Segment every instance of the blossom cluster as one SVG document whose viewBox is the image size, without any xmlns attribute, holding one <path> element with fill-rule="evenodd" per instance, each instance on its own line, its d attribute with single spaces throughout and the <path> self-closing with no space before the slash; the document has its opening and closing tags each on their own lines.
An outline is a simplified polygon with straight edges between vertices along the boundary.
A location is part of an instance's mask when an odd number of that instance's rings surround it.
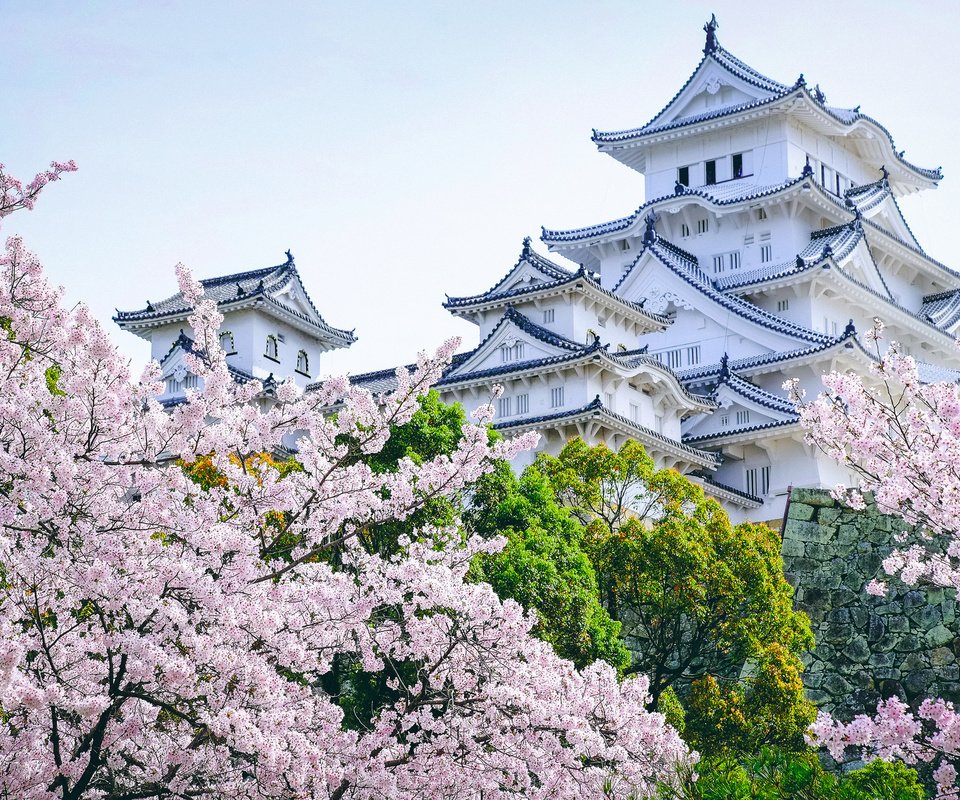
<svg viewBox="0 0 960 800">
<path fill-rule="evenodd" d="M 190 320 L 198 345 L 189 365 L 204 381 L 182 404 L 167 410 L 153 399 L 161 391 L 159 366 L 151 363 L 137 381 L 84 305 L 65 311 L 34 256 L 14 237 L 0 260 L 0 712 L 0 798 L 389 798 L 621 798 L 650 792 L 692 756 L 661 715 L 646 711 L 648 683 L 642 678 L 621 682 L 602 661 L 580 672 L 529 633 L 535 620 L 513 601 L 501 601 L 488 585 L 465 580 L 471 558 L 504 542 L 469 538 L 456 529 L 421 531 L 389 558 L 371 554 L 358 544 L 362 530 L 408 517 L 432 499 L 464 491 L 495 463 L 535 444 L 533 435 L 490 443 L 487 408 L 466 425 L 455 451 L 418 464 L 403 458 L 395 471 L 376 472 L 355 454 L 379 452 L 394 426 L 407 422 L 454 352 L 455 340 L 397 373 L 398 389 L 378 398 L 338 377 L 307 393 L 286 382 L 267 393 L 256 380 L 240 386 L 230 376 L 219 343 L 220 315 L 186 268 L 177 268 L 181 291 L 195 306 Z M 343 658 L 385 678 L 393 699 L 362 725 L 345 718 L 344 707 L 323 681 Z M 43 181 L 22 187 L 6 178 L 3 202 L 28 208 Z M 202 487 L 182 467 L 203 459 L 224 479 Z M 294 452 L 298 467 L 284 471 L 264 455 Z"/>
<path fill-rule="evenodd" d="M 894 341 L 884 350 L 883 324 L 878 320 L 865 338 L 875 346 L 876 364 L 867 376 L 836 372 L 823 377 L 826 392 L 807 404 L 795 385 L 787 384 L 797 402 L 809 441 L 859 476 L 858 487 L 836 486 L 832 494 L 856 510 L 866 507 L 865 493 L 871 492 L 880 512 L 898 515 L 914 525 L 914 531 L 898 535 L 894 548 L 882 562 L 884 572 L 910 585 L 921 584 L 960 588 L 960 386 L 955 383 L 923 383 L 914 358 L 902 354 Z M 900 758 L 908 763 L 939 760 L 934 774 L 941 793 L 955 792 L 957 758 L 960 753 L 960 718 L 951 703 L 926 699 L 914 713 L 896 697 L 881 702 L 874 718 L 862 716 L 845 725 L 822 713 L 811 730 L 812 739 L 826 746 L 837 759 L 849 745 L 871 757 Z M 870 596 L 886 595 L 886 581 L 877 577 L 863 587 Z"/>
</svg>

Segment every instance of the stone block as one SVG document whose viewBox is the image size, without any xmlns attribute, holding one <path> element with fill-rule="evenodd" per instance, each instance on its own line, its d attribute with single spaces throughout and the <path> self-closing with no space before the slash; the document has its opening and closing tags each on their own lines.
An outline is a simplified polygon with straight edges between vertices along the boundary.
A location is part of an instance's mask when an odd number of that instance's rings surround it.
<svg viewBox="0 0 960 800">
<path fill-rule="evenodd" d="M 867 610 L 861 607 L 854 607 L 850 609 L 850 616 L 852 624 L 858 629 L 862 630 L 867 627 L 868 619 L 869 616 Z"/>
<path fill-rule="evenodd" d="M 927 668 L 930 666 L 929 661 L 925 654 L 914 652 L 909 654 L 903 659 L 899 665 L 900 669 L 905 672 L 909 672 Z"/>
<path fill-rule="evenodd" d="M 878 667 L 873 670 L 873 675 L 876 680 L 880 682 L 880 686 L 882 687 L 883 681 L 890 680 L 899 681 L 901 677 L 901 673 L 898 669 L 890 667 Z"/>
<path fill-rule="evenodd" d="M 925 669 L 909 673 L 903 680 L 903 687 L 909 696 L 915 697 L 924 693 L 933 681 L 935 677 L 933 670 Z"/>
<path fill-rule="evenodd" d="M 941 623 L 942 618 L 939 606 L 928 606 L 921 608 L 917 617 L 918 624 L 923 630 L 930 631 Z"/>
<path fill-rule="evenodd" d="M 918 651 L 921 645 L 919 637 L 915 634 L 910 633 L 901 637 L 894 648 L 897 652 L 906 653 L 914 653 Z"/>
<path fill-rule="evenodd" d="M 791 501 L 787 516 L 788 520 L 807 521 L 814 519 L 815 508 L 804 503 L 799 503 Z"/>
<path fill-rule="evenodd" d="M 853 637 L 853 632 L 850 626 L 846 624 L 829 624 L 826 628 L 822 636 L 823 640 L 832 644 L 841 645 L 849 641 Z"/>
<path fill-rule="evenodd" d="M 922 592 L 916 590 L 912 590 L 905 593 L 902 598 L 902 602 L 905 609 L 918 608 L 926 605 L 926 601 Z"/>
<path fill-rule="evenodd" d="M 867 636 L 869 642 L 878 642 L 885 634 L 887 629 L 887 625 L 884 618 L 872 613 L 869 617 L 869 622 Z"/>
<path fill-rule="evenodd" d="M 896 654 L 887 652 L 889 653 L 873 653 L 868 660 L 868 664 L 873 667 L 891 667 L 895 662 Z"/>
<path fill-rule="evenodd" d="M 905 633 L 909 631 L 910 627 L 910 622 L 906 617 L 890 615 L 882 618 L 884 620 L 888 630 L 892 633 Z"/>
<path fill-rule="evenodd" d="M 840 518 L 842 511 L 837 508 L 829 508 L 825 507 L 820 509 L 817 515 L 817 522 L 823 526 L 832 526 Z"/>
<path fill-rule="evenodd" d="M 808 700 L 821 707 L 825 703 L 833 699 L 830 694 L 820 689 L 807 689 L 805 693 Z"/>
<path fill-rule="evenodd" d="M 833 695 L 845 695 L 852 691 L 853 685 L 837 673 L 828 673 L 823 678 L 821 684 L 823 689 Z"/>
<path fill-rule="evenodd" d="M 862 540 L 861 534 L 856 525 L 848 524 L 840 524 L 837 535 L 837 542 L 841 545 L 854 545 Z"/>
<path fill-rule="evenodd" d="M 791 505 L 795 502 L 803 503 L 815 507 L 837 507 L 837 501 L 832 497 L 828 491 L 818 489 L 800 488 L 796 488 L 791 491 L 790 498 Z"/>
<path fill-rule="evenodd" d="M 793 557 L 803 557 L 805 548 L 802 541 L 794 539 L 787 539 L 785 538 L 782 543 L 781 548 L 781 554 L 785 559 Z"/>
<path fill-rule="evenodd" d="M 852 661 L 862 664 L 869 660 L 871 653 L 869 646 L 866 640 L 863 636 L 855 636 L 842 651 L 844 655 Z"/>
<path fill-rule="evenodd" d="M 955 637 L 953 633 L 942 624 L 938 624 L 926 633 L 926 640 L 929 645 L 933 647 L 938 647 L 953 641 Z"/>
<path fill-rule="evenodd" d="M 829 593 L 829 601 L 832 606 L 836 608 L 848 605 L 855 602 L 859 603 L 861 596 L 847 588 L 840 588 Z"/>
<path fill-rule="evenodd" d="M 901 615 L 903 612 L 903 604 L 897 601 L 877 606 L 875 610 L 875 613 L 882 616 L 889 615 Z"/>
<path fill-rule="evenodd" d="M 831 623 L 849 623 L 851 618 L 849 609 L 843 608 L 835 608 L 826 615 L 826 619 Z"/>
<path fill-rule="evenodd" d="M 960 680 L 960 668 L 955 663 L 951 665 L 942 667 L 936 669 L 938 681 L 955 681 Z"/>
<path fill-rule="evenodd" d="M 956 657 L 950 648 L 946 647 L 936 647 L 929 652 L 930 664 L 934 667 L 944 667 L 955 663 Z"/>
</svg>

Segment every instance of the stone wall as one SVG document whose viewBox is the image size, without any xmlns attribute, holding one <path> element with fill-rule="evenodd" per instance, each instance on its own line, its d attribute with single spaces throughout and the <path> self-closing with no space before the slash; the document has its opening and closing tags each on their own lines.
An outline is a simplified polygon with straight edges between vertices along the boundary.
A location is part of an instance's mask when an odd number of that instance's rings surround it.
<svg viewBox="0 0 960 800">
<path fill-rule="evenodd" d="M 858 513 L 842 508 L 825 490 L 793 489 L 784 526 L 782 550 L 787 578 L 795 589 L 795 606 L 810 616 L 817 644 L 815 650 L 805 659 L 807 696 L 821 707 L 847 720 L 855 714 L 874 712 L 878 699 L 896 694 L 913 704 L 932 694 L 960 702 L 960 644 L 954 592 L 941 589 L 911 590 L 892 581 L 886 598 L 869 597 L 863 587 L 870 579 L 883 576 L 881 561 L 890 550 L 897 532 L 905 530 L 906 524 L 896 518 L 879 514 L 874 506 Z"/>
</svg>

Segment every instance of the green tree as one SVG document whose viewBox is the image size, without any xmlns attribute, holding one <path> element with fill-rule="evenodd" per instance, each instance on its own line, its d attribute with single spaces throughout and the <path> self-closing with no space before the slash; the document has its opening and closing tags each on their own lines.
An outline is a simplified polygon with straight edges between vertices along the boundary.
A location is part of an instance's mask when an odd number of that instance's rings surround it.
<svg viewBox="0 0 960 800">
<path fill-rule="evenodd" d="M 556 458 L 541 453 L 535 467 L 549 478 L 557 498 L 584 527 L 584 548 L 595 569 L 601 601 L 612 618 L 621 623 L 623 636 L 634 657 L 626 673 L 641 672 L 650 676 L 654 707 L 667 687 L 673 687 L 685 708 L 686 739 L 707 753 L 730 749 L 750 753 L 766 743 L 802 749 L 802 733 L 813 719 L 814 707 L 803 698 L 799 654 L 814 644 L 807 617 L 792 609 L 792 590 L 784 577 L 779 538 L 769 527 L 755 524 L 732 525 L 720 505 L 695 484 L 672 470 L 658 470 L 640 444 L 630 441 L 617 452 L 574 439 Z M 751 676 L 740 679 L 744 666 L 753 664 Z"/>
<path fill-rule="evenodd" d="M 550 482 L 534 467 L 528 468 L 518 480 L 507 465 L 503 465 L 497 473 L 482 481 L 475 496 L 473 509 L 467 512 L 468 526 L 485 535 L 504 535 L 508 540 L 502 552 L 478 560 L 474 566 L 474 577 L 491 583 L 500 598 L 512 598 L 528 609 L 535 609 L 539 619 L 534 633 L 550 644 L 559 655 L 572 661 L 579 667 L 601 658 L 621 670 L 629 664 L 630 655 L 620 638 L 620 625 L 612 620 L 600 603 L 594 570 L 582 547 L 583 527 L 556 503 Z"/>
</svg>

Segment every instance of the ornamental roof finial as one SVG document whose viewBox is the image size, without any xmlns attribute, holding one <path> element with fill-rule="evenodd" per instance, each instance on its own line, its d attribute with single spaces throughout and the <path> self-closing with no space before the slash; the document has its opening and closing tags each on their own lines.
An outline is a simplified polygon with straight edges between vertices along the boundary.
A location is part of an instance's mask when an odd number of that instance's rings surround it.
<svg viewBox="0 0 960 800">
<path fill-rule="evenodd" d="M 523 240 L 522 257 L 529 257 L 531 250 L 532 245 L 532 241 L 530 236 L 525 236 Z"/>
<path fill-rule="evenodd" d="M 706 34 L 706 39 L 703 51 L 705 56 L 713 53 L 718 49 L 719 45 L 716 35 L 716 31 L 719 26 L 714 13 L 710 20 L 704 25 L 703 29 Z"/>
<path fill-rule="evenodd" d="M 816 101 L 822 105 L 826 104 L 827 100 L 826 96 L 818 84 L 816 84 L 813 91 L 813 95 Z"/>
<path fill-rule="evenodd" d="M 645 222 L 646 226 L 642 240 L 643 245 L 647 246 L 651 245 L 657 241 L 657 234 L 655 229 L 655 225 L 659 218 L 655 211 L 651 210 L 645 217 Z"/>
<path fill-rule="evenodd" d="M 887 180 L 889 177 L 889 173 L 885 166 L 886 165 L 881 165 L 880 169 L 882 176 L 882 180 Z"/>
<path fill-rule="evenodd" d="M 844 337 L 856 334 L 856 328 L 852 317 L 848 322 L 844 330 Z"/>
<path fill-rule="evenodd" d="M 149 312 L 154 312 L 155 310 L 151 302 L 148 300 L 146 304 L 146 310 Z"/>
<path fill-rule="evenodd" d="M 294 258 L 292 253 L 290 249 L 288 249 L 284 252 L 287 258 L 286 264 L 291 264 L 294 262 Z"/>
<path fill-rule="evenodd" d="M 810 157 L 807 155 L 805 165 L 801 173 L 801 178 L 809 177 L 813 175 L 813 171 L 812 167 L 810 163 Z"/>
<path fill-rule="evenodd" d="M 722 382 L 729 378 L 730 373 L 728 363 L 728 354 L 725 352 L 722 357 L 720 363 L 719 382 Z"/>
<path fill-rule="evenodd" d="M 801 87 L 806 85 L 806 81 L 803 72 L 799 76 L 794 86 Z"/>
</svg>

